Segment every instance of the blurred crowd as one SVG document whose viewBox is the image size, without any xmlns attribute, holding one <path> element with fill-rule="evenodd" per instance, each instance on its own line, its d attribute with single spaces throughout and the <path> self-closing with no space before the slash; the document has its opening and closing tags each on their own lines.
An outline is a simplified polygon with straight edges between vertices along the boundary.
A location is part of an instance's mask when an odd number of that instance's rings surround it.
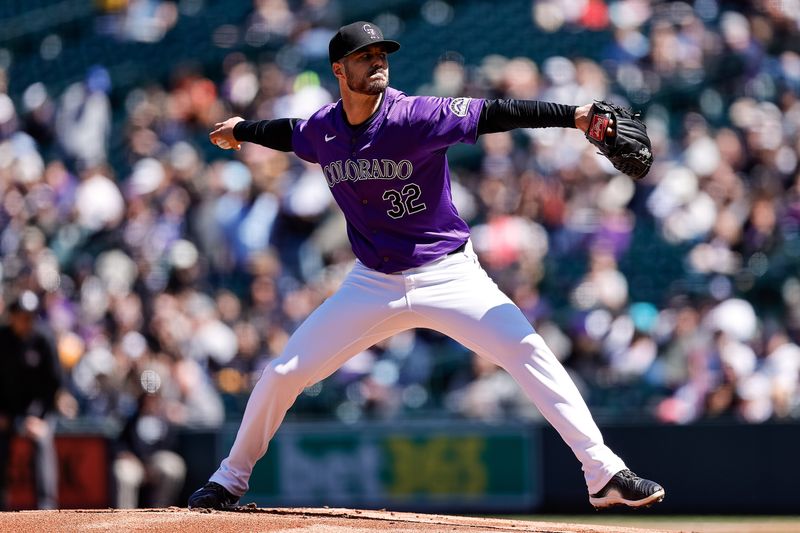
<svg viewBox="0 0 800 533">
<path fill-rule="evenodd" d="M 581 104 L 605 97 L 644 110 L 657 162 L 648 176 L 637 184 L 619 174 L 574 130 L 528 130 L 482 136 L 476 149 L 453 151 L 454 197 L 460 212 L 473 228 L 473 242 L 486 269 L 521 308 L 567 367 L 599 416 L 643 416 L 674 424 L 722 416 L 750 422 L 800 417 L 800 99 L 800 12 L 792 2 L 682 2 L 541 0 L 528 10 L 537 31 L 606 31 L 612 36 L 602 62 L 576 57 L 551 57 L 538 63 L 528 58 L 488 55 L 475 65 L 445 53 L 420 94 L 532 99 Z M 115 473 L 135 481 L 142 470 L 127 463 L 141 438 L 129 432 L 148 425 L 125 423 L 147 411 L 171 427 L 216 427 L 239 414 L 266 361 L 279 354 L 289 335 L 338 285 L 354 259 L 321 170 L 291 155 L 247 144 L 233 156 L 204 144 L 212 125 L 236 114 L 248 118 L 305 117 L 337 97 L 329 74 L 291 68 L 298 63 L 230 53 L 213 79 L 198 68 L 177 68 L 172 79 L 140 85 L 125 93 L 120 110 L 111 105 L 112 78 L 104 66 L 91 67 L 83 80 L 56 94 L 41 83 L 30 85 L 18 101 L 6 95 L 7 79 L 0 72 L 0 277 L 6 303 L 27 289 L 36 295 L 64 372 L 62 399 L 56 405 L 63 416 L 118 420 L 134 444 L 123 446 Z M 305 389 L 291 415 L 334 417 L 344 421 L 434 414 L 486 419 L 539 417 L 507 374 L 436 333 L 413 330 L 357 355 L 327 381 Z M 314 60 L 325 56 L 327 41 L 343 20 L 335 0 L 256 0 L 241 32 L 248 40 L 284 44 Z M 105 5 L 114 15 L 103 28 L 142 42 L 156 42 L 181 20 L 173 2 L 132 0 Z M 123 165 L 111 166 L 109 147 L 116 120 L 122 122 Z M 427 1 L 420 24 L 438 24 L 434 10 Z M 165 467 L 177 477 L 183 467 L 162 456 Z"/>
</svg>

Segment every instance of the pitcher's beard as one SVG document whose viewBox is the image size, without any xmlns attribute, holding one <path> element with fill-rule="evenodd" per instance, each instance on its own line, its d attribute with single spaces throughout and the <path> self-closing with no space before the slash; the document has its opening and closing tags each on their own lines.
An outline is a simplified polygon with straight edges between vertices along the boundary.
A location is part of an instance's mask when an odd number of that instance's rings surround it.
<svg viewBox="0 0 800 533">
<path fill-rule="evenodd" d="M 351 91 L 361 94 L 370 95 L 378 95 L 384 92 L 388 85 L 388 71 L 384 79 L 372 80 L 368 76 L 360 80 L 353 79 L 345 69 L 346 78 L 348 87 Z"/>
<path fill-rule="evenodd" d="M 384 92 L 388 84 L 388 82 L 384 80 L 377 80 L 373 81 L 369 81 L 366 85 L 365 89 L 363 90 L 363 94 L 374 95 L 378 95 Z"/>
</svg>

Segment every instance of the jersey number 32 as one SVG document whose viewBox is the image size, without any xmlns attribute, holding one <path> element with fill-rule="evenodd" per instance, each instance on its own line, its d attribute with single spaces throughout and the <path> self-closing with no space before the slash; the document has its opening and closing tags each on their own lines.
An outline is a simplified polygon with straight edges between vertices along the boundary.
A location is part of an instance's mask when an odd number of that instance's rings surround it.
<svg viewBox="0 0 800 533">
<path fill-rule="evenodd" d="M 417 184 L 409 183 L 399 191 L 392 189 L 386 190 L 383 194 L 382 198 L 387 201 L 391 202 L 392 209 L 388 210 L 387 213 L 391 218 L 396 219 L 425 210 L 427 205 L 423 202 L 419 201 L 421 194 L 421 189 Z"/>
</svg>

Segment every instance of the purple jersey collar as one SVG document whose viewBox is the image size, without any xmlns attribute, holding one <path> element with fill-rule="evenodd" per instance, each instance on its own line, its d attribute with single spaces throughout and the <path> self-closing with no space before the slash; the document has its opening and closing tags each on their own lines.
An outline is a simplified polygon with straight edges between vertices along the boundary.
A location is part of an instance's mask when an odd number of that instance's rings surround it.
<svg viewBox="0 0 800 533">
<path fill-rule="evenodd" d="M 397 96 L 403 94 L 399 91 L 388 86 L 383 94 L 380 105 L 373 115 L 364 122 L 358 125 L 352 125 L 347 121 L 342 99 L 336 103 L 335 118 L 337 129 L 351 130 L 354 134 L 373 133 L 380 125 L 388 113 Z"/>
</svg>

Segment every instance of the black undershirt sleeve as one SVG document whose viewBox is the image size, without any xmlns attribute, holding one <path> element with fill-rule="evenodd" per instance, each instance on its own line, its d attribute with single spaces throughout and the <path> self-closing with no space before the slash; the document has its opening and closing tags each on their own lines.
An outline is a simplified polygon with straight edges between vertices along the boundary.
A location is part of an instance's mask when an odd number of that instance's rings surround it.
<svg viewBox="0 0 800 533">
<path fill-rule="evenodd" d="M 250 142 L 280 151 L 287 152 L 293 151 L 292 144 L 292 132 L 295 126 L 300 119 L 294 118 L 283 118 L 283 119 L 252 121 L 245 120 L 236 124 L 233 129 L 233 134 L 237 141 L 244 142 Z"/>
<path fill-rule="evenodd" d="M 486 100 L 482 109 L 478 124 L 478 135 L 507 131 L 518 128 L 541 128 L 552 127 L 575 128 L 575 121 L 574 117 L 577 106 L 527 100 L 505 99 L 497 99 L 495 100 Z"/>
<path fill-rule="evenodd" d="M 478 124 L 478 135 L 512 130 L 518 128 L 575 127 L 574 116 L 576 106 L 528 100 L 498 100 L 485 100 Z M 277 150 L 287 152 L 292 152 L 292 130 L 300 119 L 294 118 L 285 118 L 272 120 L 252 121 L 245 120 L 236 124 L 233 131 L 234 137 L 241 142 L 251 142 Z"/>
</svg>

